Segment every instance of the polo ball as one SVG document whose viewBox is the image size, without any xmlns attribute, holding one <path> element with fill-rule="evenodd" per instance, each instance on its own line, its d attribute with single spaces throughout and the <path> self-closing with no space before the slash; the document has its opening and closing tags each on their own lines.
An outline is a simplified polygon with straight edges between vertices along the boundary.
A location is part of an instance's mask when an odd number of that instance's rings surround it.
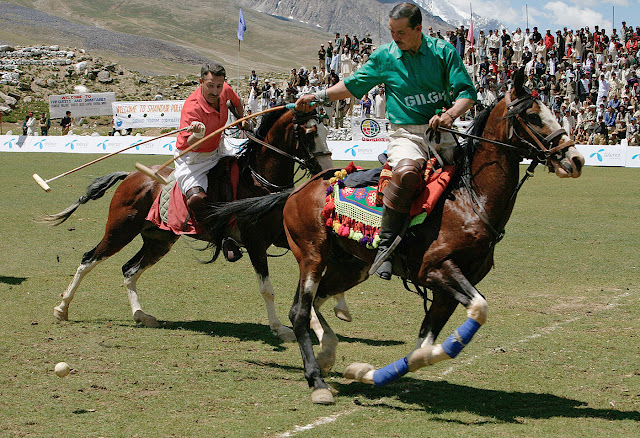
<svg viewBox="0 0 640 438">
<path fill-rule="evenodd" d="M 56 375 L 60 377 L 65 377 L 69 374 L 70 370 L 70 366 L 65 362 L 59 362 L 61 363 L 57 363 L 54 370 Z"/>
</svg>

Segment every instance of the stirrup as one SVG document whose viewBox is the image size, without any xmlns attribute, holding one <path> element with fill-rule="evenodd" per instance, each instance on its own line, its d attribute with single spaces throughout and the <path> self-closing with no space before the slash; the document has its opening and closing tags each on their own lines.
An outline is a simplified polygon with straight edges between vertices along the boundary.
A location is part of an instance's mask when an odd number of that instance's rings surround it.
<svg viewBox="0 0 640 438">
<path fill-rule="evenodd" d="M 231 262 L 235 262 L 241 258 L 242 258 L 243 254 L 241 250 L 239 244 L 232 238 L 228 237 L 223 239 L 222 246 L 222 251 L 224 256 L 227 261 Z"/>
<path fill-rule="evenodd" d="M 375 274 L 382 279 L 387 281 L 391 279 L 393 271 L 393 266 L 391 257 L 388 257 L 379 267 L 376 271 Z"/>
</svg>

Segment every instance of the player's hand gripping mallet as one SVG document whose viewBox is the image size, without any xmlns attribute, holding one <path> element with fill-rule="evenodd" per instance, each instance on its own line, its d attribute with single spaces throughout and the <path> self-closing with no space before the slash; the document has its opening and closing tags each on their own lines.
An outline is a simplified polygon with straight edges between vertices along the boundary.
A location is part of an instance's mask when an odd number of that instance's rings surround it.
<svg viewBox="0 0 640 438">
<path fill-rule="evenodd" d="M 130 149 L 155 140 L 178 133 L 187 129 L 188 128 L 182 128 L 177 130 L 172 131 L 151 139 L 139 143 L 135 143 L 127 147 L 99 158 L 80 166 L 56 176 L 52 178 L 45 180 L 37 174 L 33 174 L 33 178 L 40 187 L 47 192 L 52 191 L 48 183 L 87 167 L 98 162 L 125 151 Z"/>
</svg>

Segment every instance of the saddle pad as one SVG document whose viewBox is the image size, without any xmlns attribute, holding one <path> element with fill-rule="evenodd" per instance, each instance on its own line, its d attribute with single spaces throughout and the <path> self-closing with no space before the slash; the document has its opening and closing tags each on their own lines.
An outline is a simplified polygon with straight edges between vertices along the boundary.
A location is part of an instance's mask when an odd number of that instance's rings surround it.
<svg viewBox="0 0 640 438">
<path fill-rule="evenodd" d="M 146 218 L 160 229 L 167 230 L 179 235 L 185 234 L 189 235 L 204 234 L 204 230 L 190 217 L 186 202 L 186 198 L 179 189 L 172 173 L 168 179 L 169 180 L 155 200 Z"/>
<path fill-rule="evenodd" d="M 379 242 L 378 234 L 381 225 L 382 207 L 376 207 L 377 187 L 366 187 L 358 188 L 342 187 L 341 180 L 328 189 L 327 204 L 323 210 L 323 215 L 327 226 L 333 228 L 338 235 L 358 241 L 370 248 L 376 248 Z M 411 218 L 410 227 L 423 223 L 436 204 L 438 200 L 447 187 L 455 171 L 455 165 L 446 166 L 440 171 L 434 172 L 429 175 L 424 188 L 412 205 L 410 213 Z"/>
</svg>

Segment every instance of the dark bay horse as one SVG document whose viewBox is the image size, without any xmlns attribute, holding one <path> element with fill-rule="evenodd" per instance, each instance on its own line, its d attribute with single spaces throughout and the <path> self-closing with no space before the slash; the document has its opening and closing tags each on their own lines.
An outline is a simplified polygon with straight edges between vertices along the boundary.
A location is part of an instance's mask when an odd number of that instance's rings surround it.
<svg viewBox="0 0 640 438">
<path fill-rule="evenodd" d="M 170 231 L 160 229 L 145 219 L 155 199 L 163 188 L 162 184 L 139 172 L 117 172 L 96 179 L 87 189 L 87 194 L 65 210 L 55 215 L 46 216 L 43 221 L 56 225 L 65 221 L 82 204 L 102 196 L 107 189 L 124 179 L 117 189 L 111 201 L 104 237 L 96 247 L 85 253 L 73 279 L 62 296 L 62 301 L 54 310 L 54 316 L 59 320 L 67 320 L 69 305 L 82 279 L 98 264 L 119 251 L 141 233 L 143 245 L 139 252 L 122 267 L 124 280 L 134 320 L 152 327 L 160 325 L 156 318 L 142 310 L 136 287 L 137 281 L 141 274 L 164 256 L 180 236 Z M 314 173 L 331 166 L 330 154 L 326 142 L 326 128 L 320 124 L 314 114 L 296 113 L 284 110 L 265 115 L 256 135 L 265 145 L 250 139 L 243 155 L 239 158 L 240 176 L 237 192 L 238 199 L 262 195 L 294 186 L 295 161 L 309 172 Z M 282 339 L 291 341 L 295 339 L 290 328 L 282 325 L 276 313 L 274 302 L 274 292 L 269 276 L 266 250 L 272 243 L 286 247 L 282 223 L 282 209 L 262 218 L 258 229 L 234 228 L 222 227 L 221 234 L 216 236 L 203 235 L 191 237 L 214 242 L 217 247 L 214 259 L 220 251 L 220 241 L 224 235 L 231 235 L 245 246 L 258 277 L 259 289 L 265 301 L 271 330 Z M 222 185 L 213 180 L 223 177 L 218 170 L 223 166 L 222 159 L 220 164 L 209 173 L 210 187 L 209 199 L 219 199 Z M 349 315 L 345 300 L 340 300 L 336 311 L 337 315 Z M 283 153 L 276 152 L 267 145 L 273 145 Z M 167 169 L 162 176 L 167 177 L 172 169 Z"/>
<path fill-rule="evenodd" d="M 384 385 L 409 372 L 456 356 L 487 319 L 487 301 L 475 286 L 492 268 L 494 247 L 501 237 L 514 205 L 519 180 L 519 163 L 523 157 L 534 159 L 534 165 L 543 161 L 560 177 L 579 177 L 585 161 L 546 105 L 523 86 L 524 74 L 521 69 L 516 75 L 512 89 L 504 98 L 476 118 L 469 133 L 479 139 L 460 148 L 456 177 L 423 224 L 411 228 L 395 252 L 393 273 L 431 290 L 433 295 L 431 305 L 425 299 L 425 316 L 420 328 L 417 346 L 406 357 L 377 370 L 372 365 L 359 363 L 349 365 L 344 374 L 347 378 L 375 385 Z M 334 365 L 338 339 L 318 309 L 329 296 L 342 293 L 367 279 L 376 252 L 353 240 L 339 236 L 325 225 L 322 215 L 329 182 L 327 178 L 317 176 L 287 197 L 283 194 L 266 196 L 264 202 L 274 205 L 285 200 L 284 223 L 290 247 L 299 264 L 299 284 L 289 316 L 302 354 L 305 378 L 312 389 L 312 402 L 324 404 L 333 403 L 333 397 L 322 377 Z M 435 344 L 435 340 L 459 303 L 466 307 L 468 318 L 443 344 Z M 319 351 L 315 357 L 309 329 L 314 329 L 320 342 Z M 261 201 L 255 200 L 251 208 L 258 211 Z"/>
</svg>

